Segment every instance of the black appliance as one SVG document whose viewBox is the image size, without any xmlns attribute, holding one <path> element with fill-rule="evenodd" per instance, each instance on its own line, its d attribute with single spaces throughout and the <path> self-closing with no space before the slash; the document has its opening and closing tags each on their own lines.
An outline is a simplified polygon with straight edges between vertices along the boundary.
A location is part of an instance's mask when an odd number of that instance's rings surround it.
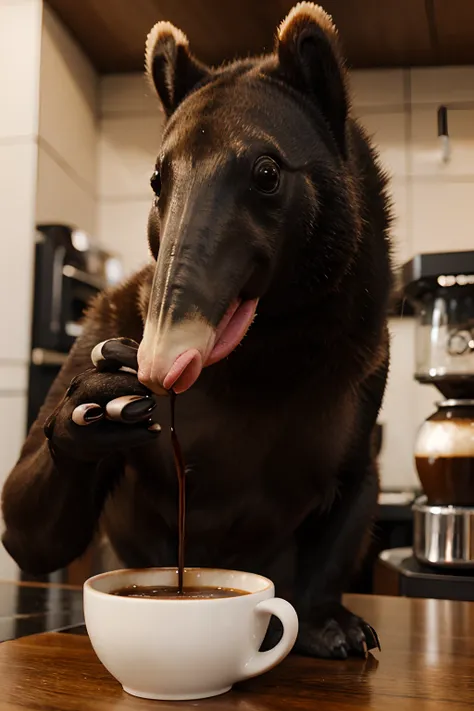
<svg viewBox="0 0 474 711">
<path fill-rule="evenodd" d="M 416 350 L 415 377 L 418 382 L 435 385 L 446 399 L 474 399 L 474 251 L 444 253 L 422 254 L 415 257 L 403 267 L 402 278 L 405 298 L 415 310 L 416 326 Z"/>
<path fill-rule="evenodd" d="M 81 318 L 90 300 L 108 285 L 118 282 L 121 277 L 120 263 L 116 258 L 100 249 L 86 233 L 65 225 L 37 225 L 35 248 L 35 261 L 31 359 L 29 373 L 27 430 L 33 423 L 48 392 L 76 338 L 81 334 Z"/>
<path fill-rule="evenodd" d="M 380 556 L 374 573 L 374 593 L 379 594 L 408 597 L 470 601 L 474 601 L 474 579 L 471 573 L 467 570 L 453 568 L 449 570 L 436 568 L 431 565 L 424 565 L 414 556 L 411 547 L 402 547 L 383 551 Z"/>
<path fill-rule="evenodd" d="M 374 592 L 389 592 L 383 589 L 390 582 L 391 594 L 474 600 L 474 251 L 418 255 L 404 266 L 402 276 L 405 297 L 414 309 L 416 346 L 415 378 L 419 383 L 434 385 L 441 394 L 435 410 L 420 427 L 414 449 L 415 462 L 424 493 L 413 503 L 413 549 L 386 550 L 379 555 Z"/>
</svg>

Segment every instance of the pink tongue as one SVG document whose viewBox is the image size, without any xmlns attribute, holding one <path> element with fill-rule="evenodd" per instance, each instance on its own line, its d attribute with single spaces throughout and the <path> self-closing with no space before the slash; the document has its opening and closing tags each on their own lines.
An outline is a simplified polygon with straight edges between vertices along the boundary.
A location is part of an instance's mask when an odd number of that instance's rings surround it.
<svg viewBox="0 0 474 711">
<path fill-rule="evenodd" d="M 186 351 L 178 356 L 163 382 L 163 387 L 168 390 L 173 387 L 174 391 L 178 394 L 187 390 L 196 381 L 200 374 L 202 369 L 202 357 L 198 350 L 194 348 Z"/>
<path fill-rule="evenodd" d="M 257 298 L 232 305 L 224 317 L 216 332 L 216 339 L 214 347 L 205 362 L 205 366 L 211 365 L 221 360 L 229 355 L 241 342 L 249 328 L 254 318 L 258 302 Z"/>
<path fill-rule="evenodd" d="M 195 383 L 204 367 L 211 365 L 221 360 L 229 355 L 243 339 L 253 320 L 257 305 L 258 299 L 242 302 L 236 301 L 228 309 L 217 329 L 213 348 L 203 364 L 202 354 L 195 348 L 191 348 L 185 351 L 176 359 L 163 382 L 164 389 L 172 389 L 178 394 L 187 390 Z"/>
</svg>

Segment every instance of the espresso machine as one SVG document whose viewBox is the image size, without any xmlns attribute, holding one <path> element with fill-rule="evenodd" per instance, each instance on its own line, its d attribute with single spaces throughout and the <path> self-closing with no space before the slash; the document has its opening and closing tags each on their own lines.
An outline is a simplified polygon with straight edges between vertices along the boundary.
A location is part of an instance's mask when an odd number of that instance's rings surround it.
<svg viewBox="0 0 474 711">
<path fill-rule="evenodd" d="M 413 503 L 413 549 L 385 550 L 380 556 L 374 587 L 377 592 L 415 596 L 474 600 L 474 251 L 418 255 L 403 267 L 401 276 L 403 295 L 416 319 L 415 336 L 415 378 L 419 383 L 434 385 L 440 393 L 439 401 L 433 406 L 433 412 L 419 429 L 414 448 L 414 456 L 422 493 Z"/>
</svg>

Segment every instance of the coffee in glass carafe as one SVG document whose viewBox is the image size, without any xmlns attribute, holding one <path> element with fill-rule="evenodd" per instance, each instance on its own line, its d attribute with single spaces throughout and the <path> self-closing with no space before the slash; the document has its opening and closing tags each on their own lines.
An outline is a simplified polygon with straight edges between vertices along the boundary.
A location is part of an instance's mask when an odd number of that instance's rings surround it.
<svg viewBox="0 0 474 711">
<path fill-rule="evenodd" d="M 415 446 L 415 461 L 419 478 L 427 498 L 428 505 L 474 506 L 474 400 L 456 400 L 452 399 L 439 403 L 437 411 L 424 422 L 419 431 Z"/>
</svg>

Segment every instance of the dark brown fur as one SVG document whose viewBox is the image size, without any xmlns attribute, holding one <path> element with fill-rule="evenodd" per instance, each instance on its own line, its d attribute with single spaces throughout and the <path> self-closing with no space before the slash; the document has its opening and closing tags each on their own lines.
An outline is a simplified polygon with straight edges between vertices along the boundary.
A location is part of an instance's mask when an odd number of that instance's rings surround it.
<svg viewBox="0 0 474 711">
<path fill-rule="evenodd" d="M 371 526 L 377 502 L 378 480 L 370 440 L 383 395 L 388 365 L 386 310 L 390 287 L 389 212 L 385 178 L 365 134 L 349 114 L 343 66 L 331 31 L 309 14 L 294 21 L 281 36 L 278 55 L 240 62 L 215 72 L 196 64 L 185 47 L 174 48 L 173 32 L 160 39 L 153 53 L 153 77 L 169 116 L 159 160 L 178 169 L 180 156 L 193 161 L 203 192 L 190 194 L 191 178 L 163 178 L 163 193 L 150 214 L 149 239 L 155 259 L 168 230 L 177 230 L 170 204 L 194 204 L 189 232 L 177 237 L 189 241 L 193 265 L 217 291 L 237 278 L 237 263 L 221 274 L 206 272 L 203 246 L 242 238 L 259 251 L 259 278 L 231 287 L 261 298 L 257 318 L 241 346 L 228 359 L 204 370 L 196 385 L 177 399 L 177 423 L 185 454 L 188 486 L 187 557 L 188 565 L 233 567 L 267 574 L 296 605 L 301 623 L 298 650 L 314 655 L 342 657 L 376 643 L 369 626 L 342 607 L 340 599 Z M 119 557 L 130 567 L 176 564 L 177 486 L 168 434 L 155 435 L 140 427 L 105 422 L 82 429 L 70 422 L 73 408 L 81 402 L 106 402 L 119 394 L 148 392 L 132 374 L 91 371 L 89 354 L 98 341 L 124 336 L 140 342 L 150 299 L 153 269 L 150 265 L 123 286 L 99 296 L 86 317 L 84 329 L 28 437 L 19 461 L 4 487 L 5 546 L 22 567 L 36 573 L 63 567 L 84 551 L 101 521 Z M 281 192 L 270 200 L 244 190 L 247 179 L 247 151 L 260 150 L 269 132 L 287 167 Z M 165 427 L 169 423 L 167 398 L 158 398 L 154 417 Z M 230 181 L 228 159 L 234 145 L 245 147 Z M 48 417 L 52 451 L 42 431 Z M 228 197 L 242 188 L 235 206 Z M 202 312 L 213 305 L 203 297 Z M 218 204 L 220 213 L 202 206 Z"/>
</svg>

